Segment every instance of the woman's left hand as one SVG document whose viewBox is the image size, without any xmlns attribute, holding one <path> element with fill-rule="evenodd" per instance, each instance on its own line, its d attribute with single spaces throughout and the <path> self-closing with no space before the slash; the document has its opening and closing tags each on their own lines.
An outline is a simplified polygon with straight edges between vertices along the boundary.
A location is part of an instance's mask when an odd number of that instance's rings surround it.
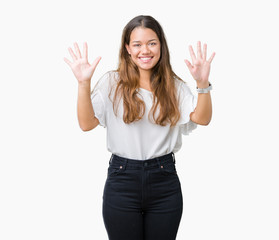
<svg viewBox="0 0 279 240">
<path fill-rule="evenodd" d="M 206 60 L 206 56 L 207 46 L 205 43 L 203 46 L 203 51 L 202 53 L 201 47 L 201 43 L 199 40 L 197 43 L 197 58 L 196 56 L 191 45 L 189 47 L 190 54 L 192 59 L 192 65 L 188 60 L 184 60 L 191 74 L 196 81 L 199 88 L 207 88 L 209 85 L 208 78 L 209 80 L 210 66 L 212 61 L 215 55 L 215 51 L 208 60 Z"/>
</svg>

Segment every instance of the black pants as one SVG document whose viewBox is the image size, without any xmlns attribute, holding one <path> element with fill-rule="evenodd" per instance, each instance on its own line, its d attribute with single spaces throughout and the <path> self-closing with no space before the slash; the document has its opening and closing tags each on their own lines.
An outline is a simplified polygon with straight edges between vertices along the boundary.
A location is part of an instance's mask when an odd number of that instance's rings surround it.
<svg viewBox="0 0 279 240">
<path fill-rule="evenodd" d="M 182 214 L 183 206 L 183 202 L 181 188 L 175 165 L 175 157 L 173 152 L 156 158 L 140 161 L 142 160 L 128 159 L 112 154 L 109 164 L 107 178 L 104 189 L 103 198 L 103 217 L 109 240 L 175 240 Z"/>
</svg>

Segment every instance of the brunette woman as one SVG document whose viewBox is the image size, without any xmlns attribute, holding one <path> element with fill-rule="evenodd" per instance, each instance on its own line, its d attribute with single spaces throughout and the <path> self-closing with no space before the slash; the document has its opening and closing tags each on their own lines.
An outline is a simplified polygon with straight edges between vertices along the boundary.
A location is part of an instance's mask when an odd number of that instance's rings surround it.
<svg viewBox="0 0 279 240">
<path fill-rule="evenodd" d="M 84 42 L 82 55 L 77 44 L 75 43 L 75 52 L 69 47 L 69 51 L 73 60 L 72 62 L 65 58 L 65 62 L 69 65 L 78 81 L 78 120 L 82 131 L 89 131 L 100 125 L 107 129 L 107 148 L 111 155 L 103 195 L 103 219 L 110 240 L 175 240 L 183 210 L 183 201 L 180 182 L 175 163 L 175 153 L 182 147 L 182 135 L 187 135 L 199 125 L 208 125 L 211 120 L 212 110 L 210 91 L 212 87 L 209 81 L 210 66 L 215 54 L 214 52 L 207 61 L 207 45 L 203 44 L 203 51 L 199 40 L 197 44 L 197 56 L 194 52 L 192 46 L 188 46 L 193 63 L 184 60 L 197 85 L 198 96 L 193 94 L 187 84 L 172 71 L 168 47 L 162 27 L 153 17 L 140 15 L 134 18 L 124 27 L 119 56 L 119 65 L 117 70 L 107 72 L 97 83 L 91 93 L 91 79 L 95 69 L 101 58 L 99 56 L 92 64 L 88 63 L 87 46 Z M 94 159 L 101 161 L 105 159 Z"/>
</svg>

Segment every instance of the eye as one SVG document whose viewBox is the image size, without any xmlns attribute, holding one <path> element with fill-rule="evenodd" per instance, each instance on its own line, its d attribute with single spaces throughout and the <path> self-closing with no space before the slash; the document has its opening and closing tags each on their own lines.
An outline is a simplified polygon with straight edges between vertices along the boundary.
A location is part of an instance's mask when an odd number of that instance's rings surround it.
<svg viewBox="0 0 279 240">
<path fill-rule="evenodd" d="M 137 47 L 141 46 L 139 45 L 141 44 L 135 44 L 132 46 Z"/>
<path fill-rule="evenodd" d="M 155 46 L 156 44 L 157 43 L 154 42 L 150 43 L 150 45 Z"/>
</svg>

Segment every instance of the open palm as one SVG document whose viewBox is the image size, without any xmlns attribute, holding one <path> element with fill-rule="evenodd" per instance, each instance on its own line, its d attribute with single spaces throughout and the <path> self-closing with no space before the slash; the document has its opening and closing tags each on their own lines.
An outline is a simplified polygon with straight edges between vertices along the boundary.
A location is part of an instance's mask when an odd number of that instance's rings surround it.
<svg viewBox="0 0 279 240">
<path fill-rule="evenodd" d="M 197 46 L 197 57 L 195 54 L 191 45 L 190 44 L 189 49 L 192 61 L 192 65 L 188 60 L 184 60 L 190 72 L 193 77 L 197 82 L 200 85 L 206 84 L 208 82 L 210 70 L 210 66 L 213 59 L 215 55 L 215 51 L 207 61 L 206 59 L 207 55 L 206 50 L 207 52 L 207 46 L 205 43 L 203 47 L 203 53 L 201 50 L 201 43 L 202 42 L 198 41 Z"/>
<path fill-rule="evenodd" d="M 83 46 L 83 56 L 82 56 L 77 43 L 74 43 L 76 54 L 73 51 L 70 47 L 68 49 L 73 60 L 73 62 L 69 61 L 66 57 L 64 60 L 71 68 L 73 72 L 79 83 L 90 82 L 90 81 L 95 70 L 101 58 L 101 57 L 96 58 L 92 64 L 90 65 L 88 61 L 88 49 L 86 41 Z"/>
</svg>

